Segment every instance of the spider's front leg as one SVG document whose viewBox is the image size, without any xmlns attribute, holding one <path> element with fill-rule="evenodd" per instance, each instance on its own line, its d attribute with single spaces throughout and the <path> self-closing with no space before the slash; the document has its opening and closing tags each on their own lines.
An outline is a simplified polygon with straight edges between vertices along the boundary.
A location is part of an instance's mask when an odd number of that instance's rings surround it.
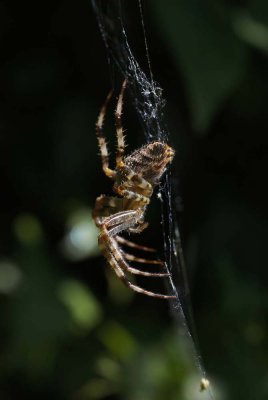
<svg viewBox="0 0 268 400">
<path fill-rule="evenodd" d="M 116 172 L 113 170 L 109 168 L 109 157 L 108 152 L 107 145 L 103 131 L 103 125 L 106 112 L 107 106 L 110 100 L 112 93 L 112 91 L 110 91 L 100 111 L 96 124 L 96 134 L 100 151 L 101 158 L 102 164 L 102 168 L 106 176 L 113 179 L 115 176 Z"/>
<path fill-rule="evenodd" d="M 126 86 L 127 82 L 128 81 L 124 80 L 122 86 L 121 91 L 119 95 L 118 100 L 116 107 L 115 114 L 116 131 L 117 137 L 117 145 L 116 162 L 116 166 L 118 167 L 122 166 L 123 162 L 123 158 L 125 146 L 123 131 L 121 116 L 122 116 L 123 100 L 124 93 Z"/>
</svg>

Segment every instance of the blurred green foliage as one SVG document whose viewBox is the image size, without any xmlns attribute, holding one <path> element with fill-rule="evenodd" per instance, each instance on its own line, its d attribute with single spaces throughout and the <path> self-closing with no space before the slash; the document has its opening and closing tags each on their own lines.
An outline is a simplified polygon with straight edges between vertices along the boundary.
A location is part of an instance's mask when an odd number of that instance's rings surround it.
<svg viewBox="0 0 268 400">
<path fill-rule="evenodd" d="M 193 127 L 197 130 L 204 131 L 223 102 L 238 86 L 244 76 L 243 72 L 247 54 L 244 43 L 240 40 L 230 26 L 230 22 L 222 5 L 210 1 L 189 0 L 171 1 L 170 7 L 163 7 L 163 2 L 161 0 L 154 2 L 153 8 L 158 22 L 162 30 L 167 43 L 180 70 L 185 83 L 185 88 L 192 116 Z"/>
<path fill-rule="evenodd" d="M 0 400 L 33 399 L 57 399 L 198 400 L 206 395 L 198 392 L 198 382 L 187 347 L 173 326 L 166 303 L 136 295 L 123 286 L 106 266 L 97 248 L 96 231 L 89 214 L 97 195 L 111 192 L 110 183 L 102 174 L 94 130 L 96 115 L 111 85 L 104 46 L 89 2 L 85 0 L 29 2 L 0 1 L 1 68 L 0 161 L 2 173 L 0 243 Z M 177 174 L 184 210 L 179 216 L 200 346 L 218 399 L 266 399 L 268 394 L 267 254 L 268 220 L 267 216 L 268 112 L 268 2 L 264 0 L 204 0 L 144 1 L 144 15 L 154 75 L 163 88 L 167 100 L 166 115 L 176 156 L 174 163 L 174 181 Z M 146 61 L 137 2 L 122 2 L 126 24 L 134 51 L 143 66 Z M 129 151 L 143 143 L 144 138 L 130 99 L 126 99 L 124 118 Z M 147 217 L 151 227 L 137 240 L 161 249 L 161 230 L 158 204 L 152 204 Z M 111 109 L 105 127 L 112 155 L 114 148 L 114 121 Z M 140 283 L 148 287 L 152 284 L 147 280 Z M 122 77 L 118 76 L 116 82 L 120 85 Z"/>
</svg>

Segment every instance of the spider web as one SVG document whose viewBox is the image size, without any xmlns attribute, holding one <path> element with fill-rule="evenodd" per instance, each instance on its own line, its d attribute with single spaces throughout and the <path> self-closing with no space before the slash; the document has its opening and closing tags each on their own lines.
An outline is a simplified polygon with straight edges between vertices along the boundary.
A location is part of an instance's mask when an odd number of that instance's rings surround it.
<svg viewBox="0 0 268 400">
<path fill-rule="evenodd" d="M 137 5 L 139 12 L 141 28 L 145 47 L 146 59 L 149 69 L 149 78 L 141 68 L 134 55 L 129 43 L 129 34 L 125 27 L 126 23 L 121 0 L 92 0 L 93 8 L 97 18 L 102 37 L 106 47 L 109 62 L 112 72 L 116 67 L 128 81 L 128 85 L 135 108 L 142 124 L 145 137 L 147 142 L 159 140 L 164 142 L 168 141 L 169 133 L 164 121 L 163 109 L 165 104 L 160 86 L 154 81 L 149 54 L 141 0 L 137 0 Z M 177 327 L 178 335 L 184 337 L 196 371 L 201 383 L 206 377 L 206 373 L 198 346 L 194 328 L 189 295 L 189 291 L 178 223 L 174 212 L 175 208 L 173 202 L 174 197 L 170 169 L 164 177 L 158 193 L 162 211 L 161 216 L 163 231 L 163 240 L 165 260 L 165 265 L 170 275 L 166 282 L 168 293 L 176 295 L 176 299 L 170 301 L 170 310 Z M 201 399 L 214 399 L 210 385 L 206 391 L 200 394 Z M 194 398 L 199 399 L 198 388 Z"/>
</svg>

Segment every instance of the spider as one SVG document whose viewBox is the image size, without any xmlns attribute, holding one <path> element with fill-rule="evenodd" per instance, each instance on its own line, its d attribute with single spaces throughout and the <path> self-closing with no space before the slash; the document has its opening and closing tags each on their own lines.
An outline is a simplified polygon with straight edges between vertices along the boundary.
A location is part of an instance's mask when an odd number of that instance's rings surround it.
<svg viewBox="0 0 268 400">
<path fill-rule="evenodd" d="M 113 190 L 118 197 L 102 195 L 97 198 L 93 212 L 93 218 L 100 231 L 98 241 L 101 250 L 109 265 L 126 286 L 139 293 L 150 296 L 164 299 L 175 298 L 176 296 L 155 293 L 144 289 L 132 283 L 128 278 L 127 273 L 151 277 L 164 277 L 170 275 L 166 273 L 155 273 L 142 271 L 129 265 L 128 261 L 139 263 L 164 265 L 162 261 L 139 258 L 124 251 L 121 246 L 126 246 L 148 252 L 154 252 L 154 249 L 139 245 L 123 238 L 120 234 L 125 231 L 129 233 L 140 233 L 149 225 L 144 220 L 144 215 L 151 198 L 154 188 L 159 182 L 168 165 L 174 157 L 174 150 L 165 143 L 158 141 L 151 142 L 138 149 L 128 156 L 124 155 L 125 144 L 121 120 L 124 92 L 128 81 L 124 80 L 115 109 L 115 120 L 117 140 L 116 167 L 113 171 L 109 166 L 109 159 L 106 141 L 103 132 L 103 124 L 108 103 L 113 93 L 109 93 L 104 104 L 101 109 L 96 124 L 96 132 L 102 163 L 102 168 L 105 175 L 114 181 Z"/>
</svg>

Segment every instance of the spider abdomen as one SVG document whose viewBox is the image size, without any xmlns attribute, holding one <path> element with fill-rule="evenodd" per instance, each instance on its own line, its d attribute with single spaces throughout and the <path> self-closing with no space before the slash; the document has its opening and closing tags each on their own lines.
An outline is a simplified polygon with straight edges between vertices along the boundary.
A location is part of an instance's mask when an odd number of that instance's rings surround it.
<svg viewBox="0 0 268 400">
<path fill-rule="evenodd" d="M 126 157 L 124 161 L 126 166 L 149 182 L 153 185 L 158 184 L 161 177 L 165 171 L 167 164 L 172 161 L 175 152 L 172 148 L 165 143 L 161 142 L 152 142 L 136 150 L 130 155 Z"/>
</svg>

